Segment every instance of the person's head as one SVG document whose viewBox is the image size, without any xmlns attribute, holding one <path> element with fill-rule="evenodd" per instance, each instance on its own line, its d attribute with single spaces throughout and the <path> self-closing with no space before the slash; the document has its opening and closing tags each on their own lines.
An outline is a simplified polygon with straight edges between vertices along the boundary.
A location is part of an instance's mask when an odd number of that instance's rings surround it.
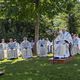
<svg viewBox="0 0 80 80">
<path fill-rule="evenodd" d="M 77 33 L 76 35 L 78 37 L 79 37 Z"/>
<path fill-rule="evenodd" d="M 18 40 L 14 39 L 14 43 L 15 42 Z"/>
<path fill-rule="evenodd" d="M 73 38 L 77 38 L 77 34 L 73 34 Z"/>
<path fill-rule="evenodd" d="M 27 37 L 24 37 L 23 40 L 27 40 Z"/>
<path fill-rule="evenodd" d="M 66 32 L 66 28 L 63 28 L 62 31 L 64 34 Z"/>
<path fill-rule="evenodd" d="M 71 33 L 71 36 L 75 35 L 73 34 L 75 33 Z"/>
<path fill-rule="evenodd" d="M 5 41 L 5 39 L 0 40 L 4 43 Z"/>
<path fill-rule="evenodd" d="M 42 38 L 43 41 L 46 39 Z"/>
<path fill-rule="evenodd" d="M 8 40 L 11 42 L 13 42 L 13 39 L 11 38 Z"/>
<path fill-rule="evenodd" d="M 49 40 L 47 37 L 46 40 Z"/>
</svg>

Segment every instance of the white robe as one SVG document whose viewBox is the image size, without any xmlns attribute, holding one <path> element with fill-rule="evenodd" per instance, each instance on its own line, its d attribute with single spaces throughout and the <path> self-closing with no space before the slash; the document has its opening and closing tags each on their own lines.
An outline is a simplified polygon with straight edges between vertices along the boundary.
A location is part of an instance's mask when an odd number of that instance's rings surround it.
<svg viewBox="0 0 80 80">
<path fill-rule="evenodd" d="M 5 58 L 7 58 L 7 43 L 1 43 L 3 47 L 4 57 Z"/>
<path fill-rule="evenodd" d="M 48 39 L 46 42 L 47 42 L 47 45 L 48 53 L 52 52 L 51 51 L 51 43 Z"/>
<path fill-rule="evenodd" d="M 72 43 L 71 44 L 73 43 L 72 38 L 70 34 L 71 33 L 65 32 L 64 34 L 62 33 L 59 34 L 54 41 L 54 57 L 65 58 L 65 57 L 69 57 L 70 56 L 69 49 L 69 44 L 68 43 Z M 65 40 L 69 42 L 67 43 L 65 41 Z"/>
<path fill-rule="evenodd" d="M 39 40 L 37 43 L 37 50 L 38 56 L 42 57 L 46 57 L 47 55 L 48 50 L 47 49 L 47 44 L 45 40 Z"/>
<path fill-rule="evenodd" d="M 20 48 L 20 44 L 18 42 L 14 42 L 14 43 L 16 46 L 17 52 L 16 56 L 18 56 L 18 58 L 21 54 Z"/>
<path fill-rule="evenodd" d="M 30 42 L 31 44 L 32 49 L 32 53 L 34 53 L 34 48 L 35 42 Z"/>
<path fill-rule="evenodd" d="M 2 43 L 0 43 L 0 60 L 4 59 L 4 52 Z"/>
<path fill-rule="evenodd" d="M 36 46 L 37 50 L 37 55 L 40 56 L 40 44 L 41 40 L 38 40 L 37 43 L 37 48 Z"/>
<path fill-rule="evenodd" d="M 21 44 L 21 49 L 22 57 L 25 58 L 29 58 L 33 56 L 32 53 L 32 47 L 30 42 L 26 40 L 27 41 L 23 41 Z"/>
<path fill-rule="evenodd" d="M 17 58 L 18 58 L 17 53 L 17 48 L 15 44 L 13 43 L 15 42 L 9 42 L 8 44 L 7 57 L 8 59 Z"/>
<path fill-rule="evenodd" d="M 77 54 L 79 49 L 78 46 L 78 38 L 76 36 L 74 39 L 73 37 L 73 41 L 72 52 L 71 50 L 72 55 L 76 55 Z"/>
<path fill-rule="evenodd" d="M 53 48 L 54 48 L 53 44 L 53 40 L 50 44 L 51 44 L 50 49 L 51 53 L 53 53 Z"/>
<path fill-rule="evenodd" d="M 80 55 L 80 38 L 78 36 L 78 52 Z"/>
</svg>

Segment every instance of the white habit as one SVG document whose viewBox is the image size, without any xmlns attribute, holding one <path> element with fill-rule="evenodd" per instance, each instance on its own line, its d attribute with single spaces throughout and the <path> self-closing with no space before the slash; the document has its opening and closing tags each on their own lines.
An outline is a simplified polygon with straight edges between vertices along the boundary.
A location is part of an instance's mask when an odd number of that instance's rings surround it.
<svg viewBox="0 0 80 80">
<path fill-rule="evenodd" d="M 39 40 L 37 43 L 37 50 L 38 56 L 42 57 L 46 57 L 47 55 L 48 50 L 47 49 L 47 44 L 46 40 L 42 39 L 43 40 Z"/>
<path fill-rule="evenodd" d="M 73 40 L 72 52 L 71 50 L 72 54 L 72 55 L 76 55 L 77 54 L 79 50 L 78 45 L 78 37 L 74 37 Z"/>
<path fill-rule="evenodd" d="M 8 59 L 17 58 L 18 58 L 17 52 L 17 48 L 15 44 L 13 43 L 15 42 L 9 42 L 8 45 L 8 49 L 7 53 Z"/>
<path fill-rule="evenodd" d="M 22 57 L 24 58 L 28 58 L 32 57 L 32 48 L 31 44 L 28 40 L 24 40 L 21 44 L 21 49 Z"/>
<path fill-rule="evenodd" d="M 4 59 L 4 51 L 3 46 L 0 42 L 0 60 Z"/>
<path fill-rule="evenodd" d="M 69 49 L 69 44 L 71 43 L 72 44 L 73 43 L 72 38 L 69 32 L 65 31 L 63 34 L 63 32 L 58 35 L 54 41 L 54 57 L 58 57 L 61 58 L 69 57 L 70 56 Z"/>
</svg>

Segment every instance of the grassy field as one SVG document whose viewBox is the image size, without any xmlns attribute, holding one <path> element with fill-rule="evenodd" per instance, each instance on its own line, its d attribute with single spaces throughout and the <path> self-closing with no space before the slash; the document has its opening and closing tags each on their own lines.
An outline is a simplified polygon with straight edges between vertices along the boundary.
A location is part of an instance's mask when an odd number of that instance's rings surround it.
<svg viewBox="0 0 80 80">
<path fill-rule="evenodd" d="M 6 60 L 0 61 L 0 68 L 5 70 L 5 74 L 1 76 L 0 75 L 0 80 L 80 80 L 80 55 L 77 55 L 73 60 L 66 64 L 51 64 L 48 59 L 49 59 L 50 56 L 46 58 L 42 58 L 36 57 L 29 59 L 24 60 L 24 59 L 21 58 L 13 60 Z"/>
</svg>

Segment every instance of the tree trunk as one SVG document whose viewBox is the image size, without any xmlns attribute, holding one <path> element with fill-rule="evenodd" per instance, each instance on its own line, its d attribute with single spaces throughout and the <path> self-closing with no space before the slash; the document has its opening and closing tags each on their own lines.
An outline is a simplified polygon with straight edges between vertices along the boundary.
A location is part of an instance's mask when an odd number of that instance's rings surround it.
<svg viewBox="0 0 80 80">
<path fill-rule="evenodd" d="M 39 39 L 39 25 L 40 25 L 39 20 L 39 16 L 38 12 L 36 16 L 35 27 L 35 49 L 34 53 L 37 54 L 37 42 Z"/>
<path fill-rule="evenodd" d="M 35 23 L 35 41 L 34 50 L 34 54 L 37 54 L 37 42 L 39 38 L 39 24 L 40 26 L 39 17 L 39 11 L 38 13 L 39 4 L 40 0 L 34 0 L 36 13 L 35 16 L 36 14 Z"/>
</svg>

